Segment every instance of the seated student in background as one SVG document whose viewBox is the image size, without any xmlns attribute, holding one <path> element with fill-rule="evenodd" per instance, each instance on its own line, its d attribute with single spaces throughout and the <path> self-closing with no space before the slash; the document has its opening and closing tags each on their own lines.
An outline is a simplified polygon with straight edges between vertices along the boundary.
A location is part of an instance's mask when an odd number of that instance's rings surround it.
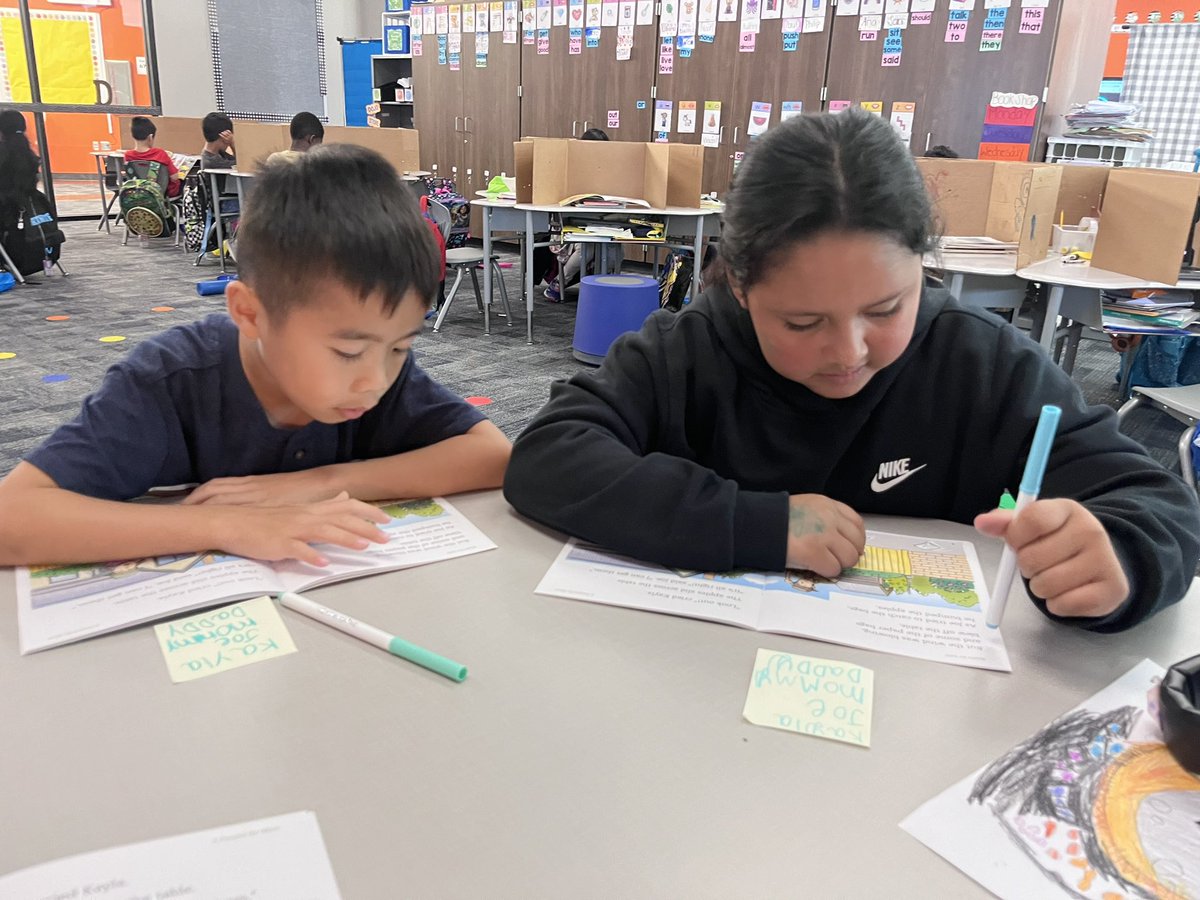
<svg viewBox="0 0 1200 900">
<path fill-rule="evenodd" d="M 26 135 L 27 123 L 23 113 L 14 109 L 2 109 L 0 113 L 0 235 L 17 227 L 22 208 L 31 192 L 37 188 L 40 159 L 31 146 Z"/>
<path fill-rule="evenodd" d="M 290 149 L 272 153 L 267 159 L 268 163 L 279 160 L 294 159 L 323 142 L 324 132 L 323 125 L 315 114 L 308 112 L 299 112 L 292 118 L 289 128 L 291 143 Z"/>
<path fill-rule="evenodd" d="M 227 115 L 217 112 L 211 112 L 202 119 L 202 130 L 205 142 L 201 157 L 201 165 L 205 169 L 233 168 L 236 164 L 233 123 Z"/>
<path fill-rule="evenodd" d="M 727 200 L 721 249 L 727 282 L 711 286 L 681 313 L 656 312 L 639 331 L 616 342 L 601 368 L 553 385 L 549 402 L 516 443 L 504 490 L 511 504 L 533 519 L 619 552 L 675 567 L 706 570 L 806 568 L 828 577 L 855 563 L 864 547 L 864 513 L 929 517 L 967 523 L 1010 542 L 1038 605 L 1051 616 L 1099 631 L 1123 630 L 1182 597 L 1190 583 L 1200 552 L 1200 513 L 1194 493 L 1118 430 L 1112 409 L 1087 406 L 1075 384 L 1027 337 L 988 312 L 963 308 L 943 290 L 923 288 L 922 254 L 934 246 L 929 199 L 915 164 L 886 121 L 862 112 L 797 117 L 773 128 L 749 151 Z M 1040 408 L 1051 402 L 1064 410 L 1040 497 L 1013 523 L 1012 513 L 994 509 L 1003 489 L 1017 489 Z"/>
<path fill-rule="evenodd" d="M 384 158 L 364 148 L 342 145 L 318 149 L 293 163 L 265 167 L 242 221 L 239 279 L 227 288 L 228 311 L 173 329 L 140 344 L 110 370 L 75 419 L 59 428 L 0 483 L 0 565 L 121 559 L 213 549 L 264 560 L 294 558 L 321 566 L 325 561 L 313 542 L 359 549 L 386 540 L 376 525 L 387 517 L 364 501 L 446 494 L 500 485 L 511 447 L 505 436 L 470 405 L 426 376 L 410 354 L 438 280 L 436 249 L 411 192 Z M 120 503 L 160 485 L 200 484 L 181 505 Z"/>
<path fill-rule="evenodd" d="M 961 158 L 959 154 L 951 148 L 946 145 L 935 145 L 922 155 L 927 158 L 943 158 L 956 159 Z"/>
<path fill-rule="evenodd" d="M 169 179 L 166 194 L 169 198 L 177 197 L 182 189 L 182 182 L 185 176 L 178 168 L 169 154 L 164 150 L 155 146 L 157 127 L 150 118 L 137 116 L 132 119 L 130 128 L 136 149 L 124 151 L 124 159 L 126 163 L 136 161 L 157 162 L 166 168 L 169 174 Z"/>
</svg>

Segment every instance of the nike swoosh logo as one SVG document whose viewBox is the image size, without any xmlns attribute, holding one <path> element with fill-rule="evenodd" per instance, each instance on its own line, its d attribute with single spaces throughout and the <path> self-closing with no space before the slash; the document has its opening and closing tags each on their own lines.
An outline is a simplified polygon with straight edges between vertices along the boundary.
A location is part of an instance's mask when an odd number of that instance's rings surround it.
<svg viewBox="0 0 1200 900">
<path fill-rule="evenodd" d="M 922 465 L 901 474 L 885 482 L 880 482 L 877 475 L 872 478 L 870 486 L 873 491 L 878 493 L 886 491 L 906 480 L 907 478 L 925 468 L 927 464 Z"/>
</svg>

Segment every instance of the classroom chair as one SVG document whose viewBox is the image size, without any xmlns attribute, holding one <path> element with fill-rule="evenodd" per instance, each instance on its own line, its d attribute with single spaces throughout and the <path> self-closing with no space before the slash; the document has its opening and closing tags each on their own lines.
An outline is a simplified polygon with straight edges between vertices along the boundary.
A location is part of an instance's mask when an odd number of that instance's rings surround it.
<svg viewBox="0 0 1200 900">
<path fill-rule="evenodd" d="M 182 192 L 175 198 L 166 197 L 166 193 L 170 182 L 170 176 L 168 171 L 165 167 L 159 166 L 157 180 L 165 198 L 172 208 L 175 222 L 174 246 L 179 246 L 182 215 Z M 124 179 L 145 179 L 149 178 L 152 162 L 136 160 L 123 163 Z M 119 221 L 123 222 L 125 227 L 123 246 L 128 244 L 130 233 L 128 222 L 119 216 Z"/>
<path fill-rule="evenodd" d="M 511 327 L 512 319 L 507 292 L 497 255 L 493 255 L 486 263 L 482 250 L 471 247 L 461 247 L 446 250 L 446 264 L 448 268 L 453 268 L 456 273 L 454 282 L 439 311 L 433 327 L 434 333 L 438 332 L 460 285 L 465 271 L 470 273 L 479 310 L 482 315 L 483 309 L 483 302 L 476 268 L 482 264 L 490 264 L 493 268 L 494 282 L 499 288 L 504 309 L 504 315 Z M 451 226 L 451 217 L 449 208 L 429 197 L 427 210 L 442 233 L 444 240 L 448 237 Z"/>
<path fill-rule="evenodd" d="M 240 208 L 236 211 L 220 211 L 226 202 L 239 199 L 236 190 L 229 189 L 227 176 L 218 175 L 216 179 L 217 185 L 217 195 L 212 197 L 210 171 L 202 171 L 200 176 L 203 180 L 205 195 L 208 199 L 203 235 L 200 244 L 200 249 L 193 262 L 193 266 L 199 266 L 206 256 L 209 239 L 216 227 L 216 215 L 221 216 L 223 233 L 226 244 L 230 242 L 232 237 L 226 223 L 240 218 Z M 218 248 L 222 274 L 226 273 L 226 258 L 225 247 Z"/>
<path fill-rule="evenodd" d="M 117 204 L 122 177 L 123 160 L 118 157 L 109 156 L 104 158 L 104 173 L 103 180 L 104 188 L 111 194 L 104 208 L 104 215 L 96 230 L 105 230 L 111 233 L 110 216 L 113 206 Z M 120 211 L 118 207 L 118 214 L 117 225 L 121 223 Z"/>
<path fill-rule="evenodd" d="M 1145 402 L 1152 407 L 1167 414 L 1185 426 L 1177 445 L 1181 470 L 1184 480 L 1197 491 L 1196 477 L 1192 461 L 1192 442 L 1196 427 L 1200 420 L 1200 384 L 1177 387 L 1162 388 L 1139 386 L 1133 388 L 1131 398 L 1120 407 L 1117 414 L 1119 421 L 1124 421 L 1129 414 Z"/>
</svg>

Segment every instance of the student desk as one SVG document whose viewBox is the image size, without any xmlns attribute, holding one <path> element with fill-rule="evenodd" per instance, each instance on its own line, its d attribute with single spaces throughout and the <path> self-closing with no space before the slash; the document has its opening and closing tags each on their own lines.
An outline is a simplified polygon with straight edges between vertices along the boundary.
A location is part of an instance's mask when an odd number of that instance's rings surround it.
<svg viewBox="0 0 1200 900">
<path fill-rule="evenodd" d="M 103 228 L 111 235 L 111 229 L 109 221 L 109 214 L 113 200 L 106 203 L 105 196 L 108 189 L 105 182 L 107 173 L 107 159 L 113 158 L 124 161 L 124 150 L 104 150 L 102 151 L 93 151 L 89 154 L 94 158 L 96 166 L 102 211 L 102 222 L 98 229 Z M 120 181 L 120 166 L 118 166 L 118 184 Z"/>
<path fill-rule="evenodd" d="M 1085 324 L 1099 329 L 1103 326 L 1101 292 L 1107 290 L 1156 289 L 1172 289 L 1194 290 L 1199 286 L 1193 282 L 1180 282 L 1174 285 L 1155 282 L 1092 267 L 1089 263 L 1064 263 L 1061 256 L 1055 255 L 1020 270 L 1017 274 L 1022 279 L 1047 285 L 1049 289 L 1046 303 L 1037 307 L 1034 314 L 1034 329 L 1041 334 L 1040 342 L 1047 350 L 1051 348 L 1060 315 L 1076 323 L 1076 330 L 1069 340 L 1063 362 L 1064 369 L 1071 372 L 1078 341 L 1078 333 Z"/>
<path fill-rule="evenodd" d="M 924 268 L 942 270 L 945 275 L 945 287 L 966 306 L 984 308 L 1018 310 L 1025 296 L 1025 283 L 1016 277 L 1016 252 L 999 253 L 989 256 L 942 251 L 938 254 L 928 253 L 923 258 Z"/>
<path fill-rule="evenodd" d="M 298 653 L 190 683 L 171 684 L 149 625 L 19 658 L 9 572 L 0 573 L 0 722 L 0 803 L 7 828 L 0 846 L 0 873 L 87 850 L 300 810 L 315 809 L 343 895 L 349 898 L 434 897 L 982 897 L 991 896 L 897 827 L 906 814 L 1104 686 L 1146 656 L 1166 666 L 1194 654 L 1200 623 L 1200 587 L 1187 600 L 1126 635 L 1098 636 L 1051 624 L 1024 599 L 1011 601 L 1004 624 L 1013 674 L 968 669 L 692 620 L 533 594 L 561 544 L 561 537 L 522 521 L 495 491 L 454 498 L 454 504 L 500 546 L 494 551 L 311 591 L 310 596 L 467 664 L 468 680 L 457 685 L 308 619 L 282 611 Z M 852 661 L 876 670 L 872 749 L 748 725 L 741 715 L 757 647 Z M 965 525 L 872 518 L 872 527 L 960 538 L 974 534 Z M 989 577 L 998 566 L 999 543 L 980 538 L 978 552 Z"/>
<path fill-rule="evenodd" d="M 532 325 L 534 302 L 532 256 L 535 248 L 547 243 L 534 243 L 534 233 L 549 230 L 550 214 L 590 213 L 594 214 L 639 216 L 646 215 L 664 217 L 664 235 L 692 236 L 695 264 L 692 279 L 692 296 L 698 295 L 704 237 L 718 235 L 720 208 L 685 208 L 673 207 L 658 209 L 582 210 L 556 205 L 523 204 L 505 200 L 476 199 L 470 202 L 483 210 L 483 251 L 486 260 L 492 253 L 492 230 L 523 232 L 524 236 L 523 275 L 527 317 L 527 343 L 533 343 Z M 484 299 L 485 332 L 490 331 L 489 309 L 492 296 L 492 277 L 489 266 L 484 266 Z M 619 243 L 638 244 L 638 240 Z"/>
<path fill-rule="evenodd" d="M 240 210 L 244 209 L 245 193 L 243 185 L 245 180 L 255 177 L 255 172 L 241 171 L 235 168 L 203 169 L 204 174 L 209 175 L 211 207 L 214 218 L 217 235 L 221 270 L 224 274 L 227 270 L 226 263 L 224 225 L 220 209 L 222 196 L 218 184 L 218 176 L 229 176 L 233 180 Z"/>
</svg>

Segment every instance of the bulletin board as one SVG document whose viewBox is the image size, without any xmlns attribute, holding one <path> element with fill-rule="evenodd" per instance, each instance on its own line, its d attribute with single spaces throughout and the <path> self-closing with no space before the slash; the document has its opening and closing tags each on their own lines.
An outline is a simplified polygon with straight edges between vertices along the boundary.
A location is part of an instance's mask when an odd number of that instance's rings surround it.
<svg viewBox="0 0 1200 900">
<path fill-rule="evenodd" d="M 55 12 L 31 10 L 30 14 L 42 102 L 60 104 L 95 104 L 97 100 L 95 79 L 105 79 L 104 58 L 99 17 L 95 12 Z M 27 103 L 32 100 L 21 20 L 17 9 L 2 9 L 0 17 L 0 101 Z"/>
<path fill-rule="evenodd" d="M 1170 162 L 1192 165 L 1194 151 L 1200 147 L 1200 107 L 1196 104 L 1200 93 L 1200 23 L 1139 25 L 1132 27 L 1121 100 L 1141 106 L 1140 124 L 1153 130 L 1155 139 L 1148 143 L 1142 165 L 1159 168 Z"/>
<path fill-rule="evenodd" d="M 207 0 L 217 107 L 232 117 L 262 121 L 288 121 L 298 111 L 309 111 L 326 121 L 326 89 L 323 9 L 322 0 L 258 0 L 250 4 L 242 0 Z"/>
</svg>

